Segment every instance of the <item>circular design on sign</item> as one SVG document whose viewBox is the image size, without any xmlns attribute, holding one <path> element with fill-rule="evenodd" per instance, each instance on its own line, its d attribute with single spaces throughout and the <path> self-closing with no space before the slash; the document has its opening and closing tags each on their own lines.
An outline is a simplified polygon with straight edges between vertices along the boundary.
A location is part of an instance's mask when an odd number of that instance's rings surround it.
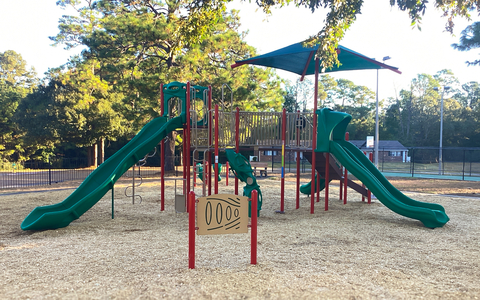
<svg viewBox="0 0 480 300">
<path fill-rule="evenodd" d="M 205 211 L 205 220 L 207 225 L 210 225 L 212 220 L 212 213 L 213 213 L 212 209 L 212 205 L 210 201 L 209 200 L 206 204 Z"/>
<path fill-rule="evenodd" d="M 217 224 L 221 224 L 223 217 L 223 209 L 221 203 L 218 203 L 216 207 L 216 218 Z"/>
<path fill-rule="evenodd" d="M 228 222 L 231 218 L 232 216 L 232 210 L 231 206 L 227 206 L 226 211 L 226 218 Z"/>
<path fill-rule="evenodd" d="M 235 217 L 238 217 L 239 215 L 239 209 L 235 209 L 234 214 Z"/>
</svg>

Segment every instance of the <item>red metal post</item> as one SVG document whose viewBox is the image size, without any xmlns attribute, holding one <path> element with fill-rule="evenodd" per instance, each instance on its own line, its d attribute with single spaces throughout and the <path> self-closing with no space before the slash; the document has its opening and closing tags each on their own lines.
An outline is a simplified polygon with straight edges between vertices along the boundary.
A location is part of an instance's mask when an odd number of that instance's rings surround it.
<svg viewBox="0 0 480 300">
<path fill-rule="evenodd" d="M 286 110 L 284 107 L 282 114 L 282 142 L 281 167 L 281 197 L 280 212 L 283 213 L 284 211 L 284 201 L 285 181 L 285 149 L 286 129 Z M 273 155 L 272 158 L 273 160 Z"/>
<path fill-rule="evenodd" d="M 362 193 L 362 202 L 365 202 L 365 197 Z M 362 188 L 365 188 L 365 186 L 363 182 L 362 184 Z M 364 152 L 363 152 L 365 156 L 366 154 L 365 150 Z"/>
<path fill-rule="evenodd" d="M 325 177 L 325 211 L 329 210 L 328 209 L 328 201 L 329 193 L 329 171 L 330 153 L 326 153 L 326 158 Z"/>
<path fill-rule="evenodd" d="M 186 151 L 185 155 L 186 159 L 186 185 L 187 193 L 191 192 L 190 191 L 190 159 L 191 161 L 190 152 L 190 142 L 191 144 L 190 135 L 191 130 L 190 111 L 190 103 L 191 99 L 190 86 L 190 82 L 187 82 L 186 101 L 186 112 L 187 130 L 186 134 L 184 133 L 185 138 L 186 136 L 186 142 L 184 139 L 184 143 L 186 143 Z"/>
<path fill-rule="evenodd" d="M 311 204 L 310 213 L 313 214 L 314 212 L 314 201 L 315 195 L 314 191 L 315 185 L 315 172 L 316 160 L 315 156 L 316 156 L 315 150 L 317 141 L 317 115 L 316 115 L 318 96 L 318 91 L 319 69 L 319 64 L 320 66 L 319 58 L 315 58 L 315 80 L 314 101 L 313 122 L 313 126 L 312 149 L 312 160 L 311 191 Z"/>
<path fill-rule="evenodd" d="M 189 222 L 189 229 L 188 233 L 189 245 L 189 268 L 194 270 L 195 266 L 195 232 L 196 228 L 195 223 L 195 194 L 192 190 L 188 196 L 188 200 L 189 214 L 188 218 Z"/>
<path fill-rule="evenodd" d="M 346 204 L 347 202 L 347 196 L 348 178 L 348 172 L 347 168 L 343 168 L 345 169 L 344 178 L 344 202 L 342 203 Z M 345 140 L 348 141 L 349 139 L 349 134 L 347 131 L 345 135 Z"/>
<path fill-rule="evenodd" d="M 165 179 L 164 181 L 165 175 L 165 141 L 163 138 L 160 143 L 161 159 L 160 163 L 161 171 L 161 211 L 164 211 L 165 207 Z M 163 118 L 164 112 L 164 97 L 163 84 L 160 85 L 161 95 L 161 102 L 160 107 L 161 105 L 161 115 Z"/>
<path fill-rule="evenodd" d="M 240 110 L 238 106 L 236 109 L 235 132 L 235 141 L 236 153 L 239 153 L 239 133 L 240 115 Z M 235 194 L 238 195 L 239 182 L 237 177 L 235 175 Z"/>
<path fill-rule="evenodd" d="M 209 121 L 209 126 L 208 124 L 209 130 L 209 148 L 212 144 L 213 138 L 213 126 L 212 103 L 212 89 L 210 85 L 209 87 L 209 101 L 208 105 Z M 211 154 L 212 154 L 209 150 L 208 153 L 207 151 L 208 155 L 209 170 L 208 174 L 210 176 L 212 168 Z M 212 188 L 211 183 L 211 181 L 209 176 L 208 183 L 208 195 L 211 195 Z"/>
<path fill-rule="evenodd" d="M 212 153 L 209 151 L 207 151 L 208 156 L 207 159 L 206 164 L 208 164 L 208 170 L 207 174 L 210 176 L 211 172 L 212 169 L 211 156 Z M 207 183 L 208 191 L 208 195 L 212 195 L 211 194 L 212 187 L 210 177 L 207 178 L 208 185 Z"/>
<path fill-rule="evenodd" d="M 187 195 L 186 188 L 186 150 L 186 126 L 184 123 L 183 128 L 183 139 L 184 141 L 182 147 L 183 156 L 182 157 L 182 178 L 184 179 L 183 184 L 183 195 Z M 187 208 L 188 210 L 188 207 Z"/>
<path fill-rule="evenodd" d="M 339 181 L 339 200 L 342 200 L 343 198 L 343 181 L 342 177 Z M 342 175 L 343 173 L 343 166 L 340 171 L 341 171 Z"/>
<path fill-rule="evenodd" d="M 252 200 L 251 211 L 251 264 L 257 264 L 257 216 L 258 204 L 257 206 L 258 200 L 258 195 L 256 190 L 253 190 L 251 194 L 252 197 L 251 202 Z"/>
<path fill-rule="evenodd" d="M 369 189 L 367 193 L 368 197 L 367 198 L 368 204 L 371 204 L 371 192 Z M 369 158 L 372 163 L 373 161 L 373 152 L 370 152 L 369 154 Z"/>
<path fill-rule="evenodd" d="M 218 105 L 215 105 L 215 149 L 215 156 L 214 177 L 214 181 L 215 185 L 214 186 L 214 190 L 215 194 L 218 194 L 218 174 L 219 176 L 218 167 L 219 147 L 218 142 L 219 144 L 219 109 Z"/>
<path fill-rule="evenodd" d="M 300 151 L 296 151 L 296 168 L 297 166 L 296 175 L 296 209 L 299 209 L 299 205 L 300 201 L 299 202 L 300 194 Z M 298 148 L 300 145 L 300 128 L 298 123 L 296 123 L 296 142 Z M 297 122 L 300 122 L 300 112 L 301 111 L 297 110 Z"/>
</svg>

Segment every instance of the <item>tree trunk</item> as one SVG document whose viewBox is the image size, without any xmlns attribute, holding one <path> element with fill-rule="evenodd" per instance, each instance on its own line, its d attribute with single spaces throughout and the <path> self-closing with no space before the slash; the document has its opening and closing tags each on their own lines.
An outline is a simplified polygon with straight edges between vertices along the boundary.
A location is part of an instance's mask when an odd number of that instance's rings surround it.
<svg viewBox="0 0 480 300">
<path fill-rule="evenodd" d="M 104 156 L 105 140 L 102 138 L 100 138 L 97 142 L 96 147 L 97 145 L 97 157 L 96 155 L 97 165 L 103 164 L 102 163 L 104 162 Z"/>
<path fill-rule="evenodd" d="M 168 134 L 168 138 L 165 142 L 165 171 L 173 171 L 175 168 L 175 160 L 174 162 L 175 154 L 175 145 L 176 135 L 177 135 L 176 131 L 173 131 Z"/>
<path fill-rule="evenodd" d="M 87 150 L 88 155 L 87 159 L 88 163 L 88 167 L 97 167 L 97 145 L 95 144 L 93 145 L 88 147 L 88 152 Z"/>
</svg>

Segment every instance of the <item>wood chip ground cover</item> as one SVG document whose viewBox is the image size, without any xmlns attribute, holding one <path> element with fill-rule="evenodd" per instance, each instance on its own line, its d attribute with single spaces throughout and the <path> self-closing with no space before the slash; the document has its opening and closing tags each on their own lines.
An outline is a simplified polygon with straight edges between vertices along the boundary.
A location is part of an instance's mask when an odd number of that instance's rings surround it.
<svg viewBox="0 0 480 300">
<path fill-rule="evenodd" d="M 160 187 L 156 181 L 146 183 L 136 190 L 144 198 L 141 204 L 132 205 L 131 200 L 123 195 L 124 186 L 117 184 L 115 190 L 115 219 L 111 220 L 111 195 L 107 194 L 89 211 L 65 228 L 45 231 L 22 231 L 19 226 L 28 213 L 37 206 L 60 202 L 71 193 L 72 189 L 66 189 L 20 194 L 0 195 L 0 294 L 3 299 L 149 299 L 154 298 L 177 299 L 379 299 L 409 299 L 414 298 L 437 299 L 478 299 L 480 294 L 480 221 L 480 199 L 407 192 L 413 199 L 442 204 L 451 219 L 443 228 L 427 229 L 420 222 L 397 215 L 375 200 L 369 205 L 361 201 L 361 196 L 350 190 L 346 206 L 338 200 L 338 187 L 331 186 L 329 210 L 324 212 L 323 195 L 315 207 L 315 214 L 310 214 L 310 197 L 301 195 L 301 209 L 295 210 L 295 181 L 286 181 L 285 214 L 276 214 L 280 204 L 280 181 L 266 179 L 259 181 L 264 197 L 258 232 L 258 265 L 250 265 L 250 238 L 249 234 L 206 236 L 196 236 L 196 269 L 188 270 L 188 249 L 187 214 L 176 214 L 173 207 L 174 193 L 173 181 L 166 188 L 166 210 L 161 213 L 159 202 Z M 233 193 L 232 179 L 226 188 L 224 180 L 220 184 L 220 193 Z"/>
</svg>

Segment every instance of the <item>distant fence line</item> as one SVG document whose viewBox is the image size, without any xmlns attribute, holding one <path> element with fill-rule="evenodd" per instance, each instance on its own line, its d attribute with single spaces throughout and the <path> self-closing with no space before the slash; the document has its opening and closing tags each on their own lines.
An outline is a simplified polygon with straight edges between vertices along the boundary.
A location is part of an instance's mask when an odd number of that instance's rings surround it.
<svg viewBox="0 0 480 300">
<path fill-rule="evenodd" d="M 471 180 L 480 177 L 480 148 L 442 148 L 443 163 L 439 165 L 439 148 L 429 147 L 416 147 L 414 148 L 407 148 L 408 154 L 398 158 L 398 152 L 387 149 L 379 149 L 379 160 L 378 167 L 380 171 L 389 174 L 396 174 L 405 176 L 420 177 L 430 175 L 435 175 L 446 178 L 453 178 L 463 180 Z M 53 157 L 46 162 L 42 161 L 27 161 L 20 164 L 10 163 L 1 165 L 0 172 L 0 189 L 47 185 L 74 180 L 84 180 L 95 168 L 88 167 L 87 158 L 75 158 Z M 135 176 L 150 177 L 159 175 L 160 171 L 158 160 L 152 159 L 153 165 L 147 161 L 147 165 L 135 168 Z M 281 151 L 265 151 L 269 153 L 263 155 L 263 160 L 268 159 L 270 173 L 280 173 L 281 161 Z M 285 162 L 285 173 L 296 173 L 295 155 L 287 155 Z M 311 172 L 311 165 L 305 159 L 301 159 L 301 173 Z M 122 177 L 133 177 L 133 171 L 132 167 Z M 179 164 L 180 158 L 178 156 L 174 158 L 177 166 Z"/>
</svg>

